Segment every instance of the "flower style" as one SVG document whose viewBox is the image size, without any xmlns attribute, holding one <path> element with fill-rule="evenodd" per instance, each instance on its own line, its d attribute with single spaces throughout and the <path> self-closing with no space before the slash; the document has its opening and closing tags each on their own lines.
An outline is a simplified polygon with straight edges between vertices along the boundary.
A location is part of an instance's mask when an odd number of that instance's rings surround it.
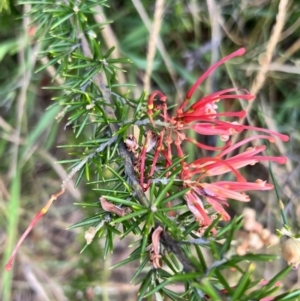
<svg viewBox="0 0 300 301">
<path fill-rule="evenodd" d="M 241 153 L 230 157 L 229 154 L 243 146 L 247 146 L 251 142 L 260 139 L 268 140 L 271 144 L 277 140 L 288 141 L 288 136 L 266 129 L 240 124 L 236 120 L 232 121 L 232 117 L 237 119 L 245 117 L 246 111 L 226 112 L 218 112 L 218 101 L 241 99 L 248 101 L 254 100 L 255 96 L 245 89 L 231 88 L 222 90 L 201 98 L 189 106 L 192 97 L 197 88 L 209 75 L 213 71 L 222 64 L 234 57 L 241 56 L 245 53 L 245 48 L 241 48 L 222 59 L 201 75 L 187 93 L 185 99 L 177 110 L 175 116 L 168 115 L 165 95 L 158 91 L 154 91 L 149 98 L 147 113 L 151 122 L 155 126 L 152 115 L 154 111 L 161 111 L 160 115 L 169 126 L 164 127 L 159 136 L 153 164 L 151 169 L 150 176 L 154 174 L 155 166 L 159 153 L 165 158 L 166 166 L 170 166 L 172 162 L 172 149 L 170 145 L 174 144 L 177 151 L 177 155 L 182 158 L 182 169 L 180 177 L 185 187 L 191 188 L 185 195 L 187 206 L 201 226 L 206 226 L 211 223 L 211 219 L 204 208 L 203 199 L 226 221 L 231 218 L 223 207 L 228 205 L 226 200 L 231 199 L 244 202 L 250 201 L 250 197 L 245 192 L 251 190 L 270 190 L 274 186 L 258 178 L 253 184 L 249 182 L 239 173 L 240 168 L 263 161 L 274 162 L 281 164 L 286 163 L 286 158 L 282 156 L 278 157 L 259 155 L 266 149 L 265 145 L 249 147 Z M 190 163 L 186 163 L 184 152 L 181 146 L 183 142 L 189 142 L 202 149 L 219 152 L 213 157 L 200 158 Z M 223 147 L 217 147 L 203 144 L 185 135 L 185 130 L 192 130 L 198 134 L 219 136 L 224 143 Z M 262 134 L 256 134 L 231 146 L 230 137 L 245 130 L 260 132 Z M 231 172 L 237 180 L 232 182 L 226 181 L 208 182 L 204 178 L 223 175 Z M 141 183 L 147 191 L 150 181 L 144 185 L 143 169 L 141 169 Z M 145 166 L 146 145 L 145 145 L 141 167 Z M 160 99 L 160 103 L 154 107 L 154 99 L 157 95 Z"/>
</svg>

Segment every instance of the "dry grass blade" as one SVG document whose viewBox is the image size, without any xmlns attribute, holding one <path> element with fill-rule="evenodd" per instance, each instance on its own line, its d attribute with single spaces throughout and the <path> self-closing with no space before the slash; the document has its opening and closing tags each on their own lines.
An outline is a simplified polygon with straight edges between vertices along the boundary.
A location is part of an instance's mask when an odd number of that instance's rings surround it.
<svg viewBox="0 0 300 301">
<path fill-rule="evenodd" d="M 300 38 L 299 38 L 288 48 L 282 56 L 283 57 L 278 58 L 275 62 L 280 65 L 284 63 L 287 60 L 295 53 L 299 51 L 300 47 Z M 299 70 L 297 71 L 300 72 L 298 67 L 295 67 Z"/>
<path fill-rule="evenodd" d="M 287 13 L 287 9 L 289 2 L 288 0 L 281 0 L 278 7 L 278 12 L 275 24 L 273 28 L 272 34 L 268 42 L 265 53 L 263 54 L 263 58 L 261 64 L 261 68 L 252 84 L 250 91 L 251 93 L 256 94 L 260 91 L 266 79 L 266 75 L 274 53 L 276 45 L 277 45 L 280 39 L 280 36 L 284 26 Z M 252 103 L 250 103 L 246 110 L 248 114 L 252 107 Z"/>
<path fill-rule="evenodd" d="M 23 269 L 23 273 L 25 277 L 25 278 L 35 292 L 40 301 L 50 301 L 50 299 L 47 294 L 40 282 L 34 274 L 29 268 L 24 267 Z"/>
<path fill-rule="evenodd" d="M 21 142 L 21 134 L 22 122 L 23 114 L 26 112 L 25 107 L 27 99 L 27 91 L 30 83 L 32 72 L 34 68 L 37 59 L 37 55 L 40 48 L 40 44 L 36 44 L 36 45 L 32 47 L 27 48 L 32 51 L 32 56 L 30 56 L 29 63 L 30 68 L 24 71 L 22 79 L 22 85 L 19 94 L 17 102 L 17 107 L 16 128 L 16 136 L 20 137 L 20 138 L 16 140 Z M 15 143 L 13 149 L 13 158 L 11 161 L 11 165 L 9 173 L 9 176 L 12 177 L 16 174 L 18 158 L 19 148 L 19 144 Z M 24 45 L 23 44 L 19 53 L 19 62 L 21 66 L 26 66 L 25 49 L 27 45 Z M 30 22 L 28 17 L 24 17 L 23 22 L 23 28 L 24 32 L 27 32 L 28 28 Z M 24 5 L 24 13 L 25 15 L 30 11 L 31 7 L 30 5 Z"/>
<path fill-rule="evenodd" d="M 262 56 L 263 58 L 261 62 L 261 67 L 252 84 L 250 92 L 256 96 L 263 86 L 267 76 L 267 73 L 269 69 L 276 46 L 280 40 L 280 36 L 284 26 L 286 18 L 289 1 L 287 0 L 280 0 L 278 8 L 278 13 L 276 18 L 276 22 L 273 28 L 272 34 L 267 44 L 265 53 Z M 246 117 L 247 119 L 251 125 L 251 120 L 249 119 L 250 113 L 254 103 L 254 101 L 248 103 L 247 107 L 245 109 L 247 116 L 241 119 L 240 124 L 244 123 Z M 281 154 L 286 154 L 286 149 L 281 140 L 277 140 L 276 144 Z M 231 143 L 235 143 L 239 139 L 239 135 L 235 135 Z M 291 162 L 288 161 L 287 166 L 288 170 L 291 170 L 292 166 L 291 167 Z"/>
<path fill-rule="evenodd" d="M 156 51 L 157 43 L 161 26 L 164 8 L 164 0 L 157 0 L 155 6 L 154 21 L 153 19 L 152 27 L 150 33 L 150 37 L 148 41 L 147 65 L 146 71 L 144 79 L 144 90 L 148 93 L 150 93 L 151 87 L 150 83 L 152 70 Z"/>
<path fill-rule="evenodd" d="M 111 57 L 116 59 L 121 57 L 119 50 L 120 49 L 118 40 L 112 28 L 109 24 L 105 24 L 107 25 L 102 29 L 101 33 L 103 37 L 108 48 L 109 49 L 115 46 L 117 48 L 112 52 Z M 107 21 L 107 20 L 104 12 L 102 6 L 99 5 L 95 7 L 95 11 L 98 13 L 94 15 L 94 17 L 95 21 L 99 24 L 108 22 Z M 116 71 L 117 75 L 118 81 L 122 84 L 126 83 L 126 79 L 123 72 L 119 70 Z M 125 90 L 124 88 L 120 88 L 120 89 L 124 94 Z"/>
<path fill-rule="evenodd" d="M 216 15 L 219 16 L 219 9 L 215 1 L 213 0 L 206 0 L 207 4 L 209 13 L 210 21 L 212 29 L 211 34 L 211 48 L 212 46 L 211 55 L 211 63 L 210 61 L 211 66 L 215 64 L 219 59 L 219 53 L 218 49 L 220 45 L 221 39 L 221 31 L 220 26 L 218 20 L 218 18 L 216 18 Z M 208 89 L 213 89 L 214 83 L 213 85 L 214 77 L 209 77 L 206 81 L 206 89 L 207 93 L 213 93 Z"/>
<path fill-rule="evenodd" d="M 182 94 L 177 87 L 176 73 L 173 67 L 172 62 L 164 45 L 163 42 L 159 36 L 157 42 L 157 47 L 163 59 L 174 85 L 177 90 L 177 95 L 179 99 L 182 97 Z M 149 32 L 151 32 L 151 22 L 140 0 L 132 0 L 132 2 L 145 25 Z"/>
</svg>

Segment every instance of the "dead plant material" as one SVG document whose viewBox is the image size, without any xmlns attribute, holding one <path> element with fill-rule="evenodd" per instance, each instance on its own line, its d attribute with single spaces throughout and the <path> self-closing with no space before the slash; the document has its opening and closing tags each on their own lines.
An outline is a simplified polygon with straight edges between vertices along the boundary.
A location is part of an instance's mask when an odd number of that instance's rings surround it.
<svg viewBox="0 0 300 301">
<path fill-rule="evenodd" d="M 162 267 L 160 260 L 162 256 L 160 254 L 160 237 L 163 231 L 163 227 L 159 226 L 154 231 L 152 235 L 152 246 L 150 252 L 150 260 L 152 263 L 154 268 L 157 269 Z"/>
<path fill-rule="evenodd" d="M 128 212 L 128 208 L 120 208 L 109 202 L 103 197 L 100 197 L 101 207 L 102 205 L 103 210 L 108 212 L 113 213 L 119 216 L 125 216 Z"/>
</svg>

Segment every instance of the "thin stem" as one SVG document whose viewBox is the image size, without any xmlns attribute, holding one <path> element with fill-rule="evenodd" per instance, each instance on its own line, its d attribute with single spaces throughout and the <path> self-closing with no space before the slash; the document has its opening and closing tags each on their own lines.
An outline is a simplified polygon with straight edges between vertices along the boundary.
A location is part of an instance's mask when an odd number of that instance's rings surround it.
<svg viewBox="0 0 300 301">
<path fill-rule="evenodd" d="M 287 219 L 286 214 L 284 210 L 284 205 L 281 199 L 280 198 L 279 193 L 278 184 L 275 177 L 274 176 L 272 169 L 272 166 L 270 161 L 269 164 L 269 168 L 271 177 L 274 184 L 274 187 L 278 202 L 278 206 L 280 211 L 283 222 L 283 226 L 287 228 L 289 228 Z"/>
</svg>

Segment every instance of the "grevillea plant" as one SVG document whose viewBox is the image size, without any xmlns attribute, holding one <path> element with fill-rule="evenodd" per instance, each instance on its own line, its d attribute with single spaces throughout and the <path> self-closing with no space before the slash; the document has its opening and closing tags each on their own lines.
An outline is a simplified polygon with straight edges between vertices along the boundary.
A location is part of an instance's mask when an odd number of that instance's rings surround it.
<svg viewBox="0 0 300 301">
<path fill-rule="evenodd" d="M 125 59 L 110 58 L 114 48 L 105 50 L 98 30 L 105 25 L 96 23 L 92 18 L 96 5 L 107 5 L 105 1 L 82 0 L 77 2 L 44 0 L 23 2 L 31 5 L 30 18 L 38 41 L 42 41 L 44 51 L 40 54 L 50 60 L 39 68 L 56 67 L 55 76 L 60 76 L 64 81 L 62 85 L 50 88 L 57 90 L 57 96 L 53 99 L 54 105 L 62 107 L 58 119 L 68 115 L 67 126 L 73 126 L 76 137 L 83 136 L 88 133 L 89 139 L 77 145 L 77 156 L 59 192 L 54 194 L 44 208 L 39 212 L 21 238 L 6 266 L 9 271 L 18 248 L 29 232 L 56 199 L 66 191 L 71 178 L 77 176 L 77 183 L 85 178 L 99 195 L 99 200 L 88 200 L 77 205 L 95 207 L 95 215 L 71 227 L 86 227 L 86 247 L 97 237 L 105 238 L 104 255 L 114 251 L 114 236 L 122 238 L 134 234 L 136 248 L 127 259 L 116 264 L 114 268 L 136 261 L 140 263 L 132 280 L 139 288 L 138 301 L 154 295 L 157 301 L 167 297 L 173 300 L 290 300 L 299 294 L 299 290 L 271 297 L 278 288 L 276 282 L 290 271 L 290 266 L 267 281 L 254 280 L 255 261 L 270 261 L 277 256 L 262 254 L 247 254 L 242 256 L 232 253 L 232 243 L 235 232 L 242 224 L 242 217 L 231 218 L 225 209 L 229 200 L 249 202 L 251 197 L 245 192 L 257 190 L 271 190 L 274 186 L 262 178 L 250 183 L 240 169 L 263 161 L 284 164 L 287 159 L 283 156 L 273 156 L 265 155 L 266 146 L 262 142 L 288 141 L 288 136 L 262 128 L 246 125 L 238 121 L 246 115 L 245 111 L 219 111 L 218 103 L 231 101 L 253 101 L 255 96 L 245 89 L 228 88 L 193 100 L 197 88 L 215 69 L 229 60 L 245 54 L 245 48 L 239 49 L 213 65 L 196 80 L 180 104 L 176 105 L 160 91 L 153 91 L 148 98 L 144 92 L 137 100 L 120 93 L 116 73 L 120 68 L 118 64 L 130 63 Z M 196 137 L 215 136 L 222 142 L 217 146 L 198 141 Z M 251 132 L 251 136 L 234 143 L 232 137 L 243 132 Z M 231 283 L 224 275 L 233 271 L 238 275 L 238 281 Z M 196 157 L 192 161 L 186 147 L 189 143 L 194 146 Z M 181 291 L 173 291 L 170 284 L 181 283 Z M 197 155 L 201 150 L 210 151 L 210 156 Z M 105 176 L 103 170 L 110 171 L 110 177 Z M 206 263 L 208 254 L 212 260 L 211 264 Z M 134 133 L 134 127 L 140 130 Z"/>
</svg>

